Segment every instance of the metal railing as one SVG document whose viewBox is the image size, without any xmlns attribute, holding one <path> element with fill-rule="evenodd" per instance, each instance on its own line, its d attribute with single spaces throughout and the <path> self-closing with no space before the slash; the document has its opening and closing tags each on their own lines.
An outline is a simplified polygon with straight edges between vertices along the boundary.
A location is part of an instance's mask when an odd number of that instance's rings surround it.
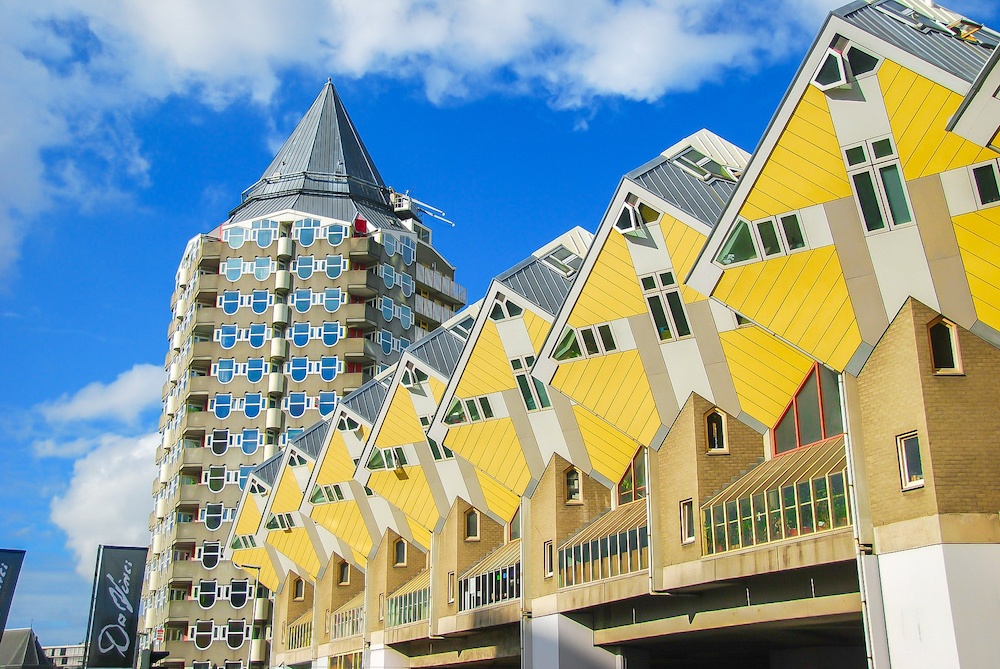
<svg viewBox="0 0 1000 669">
<path fill-rule="evenodd" d="M 286 632 L 286 650 L 295 650 L 308 647 L 311 647 L 313 635 L 313 623 L 311 619 L 311 613 L 309 613 L 310 619 L 299 622 L 288 626 Z"/>
<path fill-rule="evenodd" d="M 428 619 L 429 615 L 429 598 L 430 588 L 425 588 L 387 599 L 387 626 L 391 627 L 409 624 Z"/>
<path fill-rule="evenodd" d="M 331 627 L 331 638 L 336 639 L 344 638 L 358 635 L 363 632 L 364 618 L 364 605 L 343 611 L 334 614 Z"/>
<path fill-rule="evenodd" d="M 467 289 L 440 273 L 423 265 L 417 264 L 415 277 L 417 282 L 425 285 L 464 304 L 467 302 Z"/>
</svg>

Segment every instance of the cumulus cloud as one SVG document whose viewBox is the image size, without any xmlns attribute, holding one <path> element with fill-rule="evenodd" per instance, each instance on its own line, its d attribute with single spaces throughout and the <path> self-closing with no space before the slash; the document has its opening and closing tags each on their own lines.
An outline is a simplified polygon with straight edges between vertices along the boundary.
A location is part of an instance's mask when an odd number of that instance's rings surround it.
<svg viewBox="0 0 1000 669">
<path fill-rule="evenodd" d="M 57 400 L 37 407 L 49 423 L 62 423 L 100 419 L 110 419 L 133 424 L 143 411 L 161 403 L 161 387 L 165 380 L 164 370 L 151 364 L 138 364 L 120 374 L 111 383 L 92 382 L 72 395 L 65 395 Z M 84 440 L 79 439 L 74 442 L 83 447 Z M 52 448 L 42 445 L 42 451 Z"/>
<path fill-rule="evenodd" d="M 149 184 L 150 164 L 129 122 L 132 115 L 174 96 L 192 97 L 217 110 L 238 100 L 255 104 L 266 113 L 283 74 L 294 69 L 320 78 L 378 75 L 420 83 L 431 101 L 455 100 L 497 92 L 546 96 L 555 107 L 576 108 L 606 96 L 650 101 L 670 91 L 692 88 L 734 70 L 745 70 L 808 43 L 829 0 L 763 0 L 737 8 L 724 0 L 332 0 L 289 6 L 262 0 L 206 2 L 187 0 L 165 3 L 124 1 L 36 0 L 30 3 L 0 3 L 0 153 L 17 162 L 0 183 L 0 277 L 12 270 L 23 236 L 54 202 L 69 202 L 84 209 L 108 198 L 119 200 Z"/>
<path fill-rule="evenodd" d="M 67 545 L 77 558 L 76 572 L 86 580 L 92 576 L 98 544 L 148 546 L 149 487 L 156 474 L 154 455 L 159 439 L 158 433 L 134 437 L 106 435 L 99 439 L 100 445 L 74 464 L 73 473 L 65 492 L 53 498 L 50 507 L 50 519 L 67 534 Z"/>
</svg>

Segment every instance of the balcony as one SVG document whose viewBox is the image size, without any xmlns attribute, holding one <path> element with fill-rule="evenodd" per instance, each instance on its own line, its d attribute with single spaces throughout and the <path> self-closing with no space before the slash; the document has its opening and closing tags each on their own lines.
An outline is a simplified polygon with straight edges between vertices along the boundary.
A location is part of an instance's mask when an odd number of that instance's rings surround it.
<svg viewBox="0 0 1000 669">
<path fill-rule="evenodd" d="M 203 485 L 199 483 L 193 484 L 183 484 L 179 486 L 179 503 L 184 504 L 195 504 L 202 506 L 207 503 L 217 501 L 218 496 L 223 493 L 214 493 L 210 491 L 207 485 Z"/>
<path fill-rule="evenodd" d="M 197 297 L 198 302 L 202 303 L 210 299 L 214 303 L 219 290 L 222 277 L 216 273 L 199 273 L 195 278 L 196 283 L 194 293 Z"/>
<path fill-rule="evenodd" d="M 215 325 L 219 323 L 222 316 L 221 310 L 215 307 L 209 307 L 195 304 L 195 313 L 193 321 L 194 326 L 206 326 L 214 328 Z"/>
<path fill-rule="evenodd" d="M 364 592 L 361 592 L 333 613 L 331 627 L 331 639 L 342 639 L 354 636 L 361 635 L 364 631 Z"/>
<path fill-rule="evenodd" d="M 521 540 L 513 540 L 502 546 L 463 574 L 458 583 L 458 609 L 462 612 L 510 602 L 519 601 L 521 594 L 521 565 L 520 560 Z"/>
<path fill-rule="evenodd" d="M 275 338 L 270 340 L 269 355 L 272 360 L 285 360 L 288 356 L 288 351 L 289 347 L 288 340 L 283 338 Z"/>
<path fill-rule="evenodd" d="M 368 263 L 376 261 L 381 254 L 381 246 L 373 237 L 361 237 L 357 238 L 351 238 L 343 241 L 347 248 L 347 255 L 351 261 L 361 263 Z"/>
<path fill-rule="evenodd" d="M 706 556 L 820 534 L 827 531 L 851 526 L 851 516 L 846 487 L 846 454 L 843 435 L 826 441 L 778 456 L 758 466 L 741 479 L 718 494 L 702 506 L 704 552 Z"/>
<path fill-rule="evenodd" d="M 377 324 L 379 316 L 379 311 L 373 306 L 366 304 L 346 304 L 341 309 L 345 324 L 350 328 L 356 328 L 364 330 L 375 328 Z"/>
<path fill-rule="evenodd" d="M 394 627 L 412 624 L 429 619 L 430 570 L 425 570 L 401 587 L 386 600 L 386 627 Z"/>
<path fill-rule="evenodd" d="M 631 574 L 649 569 L 649 547 L 648 524 L 645 499 L 640 499 L 623 505 L 601 516 L 574 537 L 558 548 L 558 584 L 560 588 L 584 584 L 599 580 Z"/>
<path fill-rule="evenodd" d="M 414 311 L 421 316 L 436 324 L 443 323 L 453 316 L 455 312 L 449 308 L 435 303 L 430 300 L 419 295 L 415 296 Z"/>
<path fill-rule="evenodd" d="M 443 301 L 452 303 L 459 307 L 467 303 L 467 289 L 439 272 L 417 263 L 415 277 L 418 286 L 429 290 L 437 297 Z"/>
<path fill-rule="evenodd" d="M 310 610 L 287 627 L 286 632 L 286 650 L 291 651 L 311 647 L 313 636 L 313 624 L 312 620 L 313 612 Z"/>
<path fill-rule="evenodd" d="M 278 270 L 275 274 L 275 283 L 274 288 L 276 293 L 286 293 L 290 291 L 291 287 L 291 273 L 287 270 Z"/>
<path fill-rule="evenodd" d="M 182 580 L 190 580 L 199 579 L 203 577 L 205 573 L 200 561 L 191 559 L 187 560 L 179 560 L 172 562 L 169 568 L 168 574 L 171 579 Z"/>
<path fill-rule="evenodd" d="M 375 273 L 367 270 L 350 270 L 344 273 L 347 284 L 347 291 L 349 295 L 355 295 L 367 298 L 372 297 L 378 294 L 381 280 Z"/>
<path fill-rule="evenodd" d="M 193 265 L 195 268 L 208 270 L 213 267 L 217 273 L 222 251 L 224 244 L 220 241 L 206 236 L 202 238 L 198 252 L 194 260 Z"/>
<path fill-rule="evenodd" d="M 351 337 L 341 341 L 341 352 L 345 360 L 356 362 L 366 360 L 373 360 L 377 357 L 379 349 L 375 343 L 364 337 Z"/>
<path fill-rule="evenodd" d="M 216 422 L 214 414 L 208 411 L 193 411 L 185 414 L 182 419 L 180 425 L 180 433 L 185 434 L 189 431 L 204 432 L 208 427 Z"/>
</svg>

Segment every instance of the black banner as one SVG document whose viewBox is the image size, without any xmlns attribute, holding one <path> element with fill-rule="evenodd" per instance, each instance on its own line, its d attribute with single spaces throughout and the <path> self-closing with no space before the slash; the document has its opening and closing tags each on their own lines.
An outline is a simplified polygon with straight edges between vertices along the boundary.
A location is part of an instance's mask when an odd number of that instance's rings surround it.
<svg viewBox="0 0 1000 669">
<path fill-rule="evenodd" d="M 18 550 L 0 549 L 0 640 L 2 638 L 12 601 L 15 587 L 26 551 Z"/>
<path fill-rule="evenodd" d="M 84 668 L 131 669 L 135 664 L 137 644 L 139 608 L 147 552 L 147 548 L 129 547 L 101 546 L 98 555 L 87 640 Z"/>
</svg>

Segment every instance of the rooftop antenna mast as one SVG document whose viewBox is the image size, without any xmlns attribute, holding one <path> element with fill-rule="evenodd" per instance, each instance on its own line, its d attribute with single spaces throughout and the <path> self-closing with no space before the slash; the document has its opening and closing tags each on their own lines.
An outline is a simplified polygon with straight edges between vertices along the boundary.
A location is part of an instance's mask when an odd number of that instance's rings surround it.
<svg viewBox="0 0 1000 669">
<path fill-rule="evenodd" d="M 446 212 L 438 208 L 421 201 L 411 196 L 408 189 L 403 194 L 390 189 L 394 209 L 398 212 L 403 211 L 411 211 L 428 215 L 455 228 L 455 223 L 446 217 Z"/>
</svg>

